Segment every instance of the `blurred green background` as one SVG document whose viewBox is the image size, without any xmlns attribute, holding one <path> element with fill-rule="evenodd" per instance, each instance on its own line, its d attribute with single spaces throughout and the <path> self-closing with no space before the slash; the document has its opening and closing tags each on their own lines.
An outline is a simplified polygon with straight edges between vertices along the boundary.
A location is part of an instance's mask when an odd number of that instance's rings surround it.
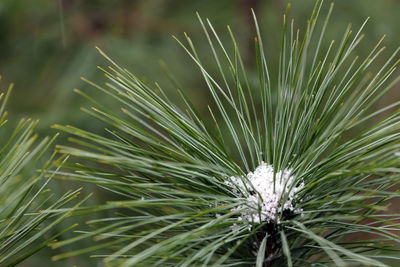
<svg viewBox="0 0 400 267">
<path fill-rule="evenodd" d="M 212 61 L 212 55 L 195 14 L 197 10 L 203 18 L 209 17 L 214 26 L 223 37 L 227 37 L 226 25 L 230 25 L 236 35 L 250 72 L 255 70 L 251 42 L 254 36 L 254 29 L 249 8 L 254 8 L 261 23 L 267 53 L 272 63 L 272 72 L 275 72 L 281 32 L 282 16 L 288 1 L 278 0 L 190 0 L 55 0 L 0 0 L 0 73 L 3 77 L 0 87 L 2 92 L 11 81 L 16 85 L 8 107 L 11 124 L 24 115 L 42 120 L 37 130 L 43 135 L 55 134 L 49 127 L 53 124 L 71 124 L 100 132 L 102 126 L 79 110 L 79 106 L 86 106 L 90 104 L 73 92 L 73 88 L 78 88 L 95 95 L 107 103 L 108 99 L 79 79 L 83 76 L 100 84 L 106 80 L 97 69 L 96 65 L 104 65 L 104 60 L 98 54 L 94 46 L 98 46 L 123 66 L 145 80 L 159 82 L 171 95 L 175 89 L 163 73 L 158 61 L 163 60 L 183 85 L 183 89 L 195 102 L 200 111 L 206 113 L 209 102 L 207 90 L 199 72 L 183 50 L 170 35 L 175 35 L 183 40 L 183 32 L 187 32 L 194 40 L 205 60 Z M 372 17 L 364 32 L 367 36 L 356 52 L 364 57 L 383 34 L 388 34 L 385 43 L 388 47 L 388 52 L 380 59 L 381 64 L 400 43 L 399 24 L 400 0 L 337 0 L 328 31 L 328 38 L 340 39 L 348 23 L 352 22 L 356 30 L 368 16 Z M 297 0 L 292 3 L 292 14 L 300 26 L 303 30 L 315 0 Z M 102 265 L 94 261 L 88 261 L 85 256 L 55 264 L 59 266 L 91 266 Z M 46 251 L 27 261 L 23 266 L 51 265 L 51 261 L 45 258 L 50 252 Z M 380 104 L 384 105 L 396 99 L 400 99 L 399 86 L 383 99 Z M 329 5 L 329 1 L 325 2 L 325 12 Z"/>
<path fill-rule="evenodd" d="M 0 73 L 3 77 L 2 88 L 11 82 L 15 83 L 15 89 L 8 107 L 13 117 L 30 116 L 41 119 L 40 130 L 46 132 L 50 124 L 57 123 L 71 123 L 85 125 L 94 123 L 83 116 L 78 107 L 84 104 L 81 98 L 73 92 L 73 88 L 85 89 L 89 87 L 80 80 L 81 76 L 100 82 L 104 81 L 95 67 L 104 63 L 94 47 L 99 46 L 118 62 L 139 76 L 158 81 L 163 86 L 170 86 L 158 65 L 158 60 L 163 59 L 183 84 L 187 86 L 184 90 L 191 95 L 195 95 L 200 103 L 209 101 L 203 98 L 204 85 L 198 72 L 185 53 L 171 36 L 183 37 L 183 32 L 187 32 L 206 53 L 211 61 L 211 53 L 206 49 L 207 44 L 195 14 L 197 10 L 202 17 L 209 17 L 219 32 L 226 35 L 226 25 L 230 24 L 241 44 L 241 48 L 248 57 L 252 57 L 250 41 L 254 35 L 254 31 L 250 16 L 250 8 L 254 7 L 261 22 L 268 54 L 272 57 L 278 53 L 282 15 L 286 6 L 286 1 L 274 0 L 265 1 L 257 0 L 203 0 L 199 1 L 169 0 L 118 1 L 114 0 L 0 0 Z M 328 32 L 330 37 L 339 38 L 349 22 L 353 22 L 354 28 L 358 28 L 366 17 L 371 16 L 371 20 L 365 30 L 367 36 L 357 52 L 364 56 L 375 42 L 385 33 L 389 51 L 393 50 L 400 42 L 400 35 L 398 35 L 400 0 L 337 0 Z M 313 5 L 314 0 L 293 1 L 292 13 L 303 29 Z M 328 0 L 325 6 L 329 6 Z"/>
</svg>

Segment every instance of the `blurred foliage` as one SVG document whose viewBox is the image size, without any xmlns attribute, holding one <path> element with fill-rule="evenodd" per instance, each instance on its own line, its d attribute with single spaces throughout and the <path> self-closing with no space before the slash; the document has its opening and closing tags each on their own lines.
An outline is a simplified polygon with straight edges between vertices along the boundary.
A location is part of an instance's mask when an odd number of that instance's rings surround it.
<svg viewBox="0 0 400 267">
<path fill-rule="evenodd" d="M 242 51 L 248 51 L 246 61 L 251 64 L 253 58 L 251 42 L 254 36 L 254 29 L 250 17 L 250 7 L 254 8 L 260 20 L 268 55 L 273 62 L 278 53 L 283 13 L 288 1 L 278 0 L 200 0 L 196 1 L 174 0 L 34 0 L 0 0 L 0 72 L 6 84 L 12 82 L 16 84 L 9 106 L 11 124 L 24 115 L 42 120 L 37 129 L 43 135 L 53 134 L 49 126 L 55 123 L 84 126 L 100 133 L 102 126 L 79 110 L 80 106 L 87 104 L 85 100 L 73 92 L 73 88 L 93 90 L 79 79 L 82 76 L 100 83 L 105 80 L 95 66 L 103 64 L 103 59 L 97 53 L 95 46 L 99 46 L 119 63 L 144 79 L 157 81 L 174 95 L 175 89 L 159 66 L 159 60 L 163 59 L 175 75 L 178 76 L 188 96 L 194 99 L 201 112 L 207 113 L 208 93 L 201 76 L 171 35 L 182 36 L 186 31 L 196 43 L 199 49 L 208 51 L 207 44 L 194 12 L 198 11 L 204 18 L 209 17 L 217 31 L 226 33 L 226 25 L 230 25 L 237 37 Z M 383 34 L 387 34 L 388 54 L 400 43 L 400 37 L 398 33 L 400 0 L 335 0 L 335 7 L 328 30 L 328 38 L 339 39 L 350 20 L 356 29 L 367 17 L 371 16 L 371 21 L 364 30 L 366 37 L 359 49 L 360 56 L 364 56 Z M 293 1 L 292 13 L 303 29 L 315 0 Z M 400 98 L 399 90 L 392 90 L 392 94 L 385 97 L 388 102 Z M 213 63 L 211 55 L 203 60 L 212 67 Z M 30 260 L 34 263 L 40 262 L 40 258 Z M 77 266 L 88 266 L 76 261 Z"/>
<path fill-rule="evenodd" d="M 83 100 L 72 91 L 74 87 L 88 87 L 78 78 L 83 75 L 89 79 L 98 79 L 95 66 L 102 62 L 93 46 L 97 45 L 114 57 L 122 65 L 134 72 L 165 84 L 166 78 L 157 62 L 162 58 L 177 73 L 185 86 L 184 90 L 201 102 L 207 102 L 206 90 L 201 90 L 204 86 L 187 56 L 171 37 L 172 33 L 179 36 L 186 31 L 201 46 L 207 45 L 195 15 L 196 10 L 204 17 L 209 17 L 218 31 L 224 32 L 228 23 L 233 29 L 243 46 L 250 45 L 250 41 L 254 35 L 249 9 L 253 6 L 262 22 L 267 46 L 273 52 L 279 45 L 282 14 L 287 2 L 278 0 L 269 1 L 243 0 L 238 1 L 220 0 L 185 1 L 181 0 L 148 0 L 138 1 L 95 0 L 91 1 L 75 0 L 38 0 L 34 1 L 22 0 L 1 0 L 0 5 L 0 71 L 6 82 L 14 82 L 16 89 L 10 106 L 13 116 L 29 115 L 41 119 L 41 131 L 47 131 L 48 126 L 56 122 L 65 123 L 78 122 L 82 125 L 97 127 L 89 118 L 83 117 L 78 108 Z M 388 36 L 387 43 L 399 44 L 400 37 L 397 33 L 399 1 L 395 0 L 337 0 L 329 30 L 329 37 L 340 38 L 340 34 L 351 20 L 356 28 L 366 17 L 371 16 L 372 23 L 368 25 L 365 32 L 367 37 L 360 51 L 365 53 L 385 32 Z M 304 23 L 313 4 L 313 0 L 294 1 L 292 11 L 294 16 Z M 253 56 L 249 52 L 248 61 Z"/>
</svg>

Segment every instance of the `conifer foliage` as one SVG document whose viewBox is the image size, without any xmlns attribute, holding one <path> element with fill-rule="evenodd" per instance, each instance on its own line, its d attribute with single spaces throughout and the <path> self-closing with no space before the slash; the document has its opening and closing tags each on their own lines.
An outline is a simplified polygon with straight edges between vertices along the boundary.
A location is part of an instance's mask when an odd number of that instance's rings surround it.
<svg viewBox="0 0 400 267">
<path fill-rule="evenodd" d="M 268 54 L 264 49 L 263 37 L 254 14 L 256 37 L 254 41 L 258 78 L 248 75 L 233 33 L 228 26 L 231 43 L 225 44 L 208 20 L 199 19 L 202 26 L 218 71 L 210 72 L 201 59 L 192 40 L 187 34 L 184 41 L 177 40 L 199 70 L 214 102 L 208 118 L 200 116 L 193 101 L 185 96 L 184 87 L 177 90 L 186 107 L 184 111 L 173 104 L 158 84 L 156 90 L 117 64 L 100 50 L 111 65 L 105 69 L 101 68 L 108 80 L 105 86 L 87 82 L 120 103 L 121 111 L 111 109 L 81 91 L 76 90 L 94 104 L 94 108 L 83 110 L 107 124 L 107 136 L 71 126 L 55 125 L 56 128 L 72 135 L 71 140 L 74 144 L 57 147 L 60 152 L 70 155 L 80 163 L 67 165 L 59 174 L 77 180 L 95 184 L 115 194 L 119 200 L 80 209 L 81 214 L 108 210 L 115 214 L 88 221 L 89 230 L 79 232 L 75 238 L 54 243 L 53 248 L 69 245 L 82 239 L 95 238 L 93 246 L 58 255 L 54 260 L 84 253 L 103 258 L 109 266 L 327 266 L 363 265 L 385 266 L 385 258 L 397 259 L 395 251 L 399 244 L 398 215 L 384 212 L 388 203 L 400 195 L 395 189 L 399 182 L 400 101 L 376 111 L 373 105 L 396 84 L 395 70 L 399 61 L 398 48 L 376 72 L 376 60 L 384 52 L 381 39 L 366 58 L 357 58 L 355 51 L 363 38 L 362 27 L 354 32 L 349 25 L 340 41 L 327 42 L 325 35 L 333 4 L 321 20 L 322 1 L 317 1 L 304 33 L 297 31 L 285 13 L 278 76 L 270 76 Z"/>
<path fill-rule="evenodd" d="M 53 167 L 56 162 L 63 161 L 64 156 L 54 161 L 55 154 L 49 158 L 40 170 L 36 170 L 46 156 L 46 152 L 57 137 L 40 139 L 34 133 L 34 129 L 38 122 L 30 119 L 22 119 L 10 134 L 6 131 L 7 115 L 5 108 L 7 100 L 10 96 L 12 84 L 6 94 L 0 94 L 0 210 L 0 266 L 14 266 L 48 245 L 65 232 L 77 225 L 73 225 L 57 233 L 53 230 L 58 224 L 71 215 L 73 209 L 69 207 L 67 212 L 63 208 L 67 208 L 66 204 L 76 197 L 80 190 L 70 191 L 56 199 L 50 191 L 48 185 L 53 175 L 47 178 L 46 173 L 54 173 Z"/>
</svg>

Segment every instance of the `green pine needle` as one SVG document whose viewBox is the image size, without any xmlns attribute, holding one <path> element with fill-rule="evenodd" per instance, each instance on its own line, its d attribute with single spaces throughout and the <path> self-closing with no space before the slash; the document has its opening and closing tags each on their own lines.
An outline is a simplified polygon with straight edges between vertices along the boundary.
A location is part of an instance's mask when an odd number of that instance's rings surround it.
<svg viewBox="0 0 400 267">
<path fill-rule="evenodd" d="M 70 140 L 74 145 L 57 147 L 59 151 L 85 163 L 77 164 L 67 163 L 66 169 L 57 173 L 72 179 L 92 183 L 116 194 L 119 200 L 76 210 L 77 214 L 97 213 L 104 210 L 114 210 L 115 214 L 87 222 L 91 230 L 81 231 L 74 239 L 53 243 L 56 248 L 86 238 L 94 238 L 95 245 L 56 256 L 54 260 L 90 252 L 93 257 L 102 257 L 108 266 L 327 266 L 363 265 L 385 266 L 383 259 L 400 259 L 396 254 L 400 240 L 398 215 L 384 212 L 391 200 L 399 197 L 399 192 L 394 190 L 399 183 L 400 171 L 400 101 L 376 111 L 373 107 L 400 79 L 394 75 L 399 61 L 398 48 L 374 74 L 370 70 L 384 49 L 381 39 L 365 59 L 359 59 L 354 53 L 363 38 L 362 28 L 354 32 L 349 25 L 340 42 L 326 42 L 325 32 L 333 9 L 332 3 L 324 21 L 320 22 L 321 0 L 317 2 L 303 34 L 295 29 L 293 20 L 289 20 L 289 7 L 284 17 L 278 77 L 270 76 L 268 54 L 264 50 L 261 30 L 253 11 L 257 37 L 254 41 L 257 71 L 257 77 L 247 74 L 234 34 L 228 26 L 228 33 L 232 42 L 228 49 L 210 22 L 198 16 L 217 68 L 216 74 L 208 70 L 187 33 L 184 41 L 175 38 L 197 67 L 214 101 L 214 108 L 209 107 L 210 117 L 203 119 L 181 87 L 178 91 L 186 107 L 184 112 L 171 102 L 158 83 L 155 90 L 115 62 L 99 49 L 110 65 L 107 69 L 99 68 L 110 81 L 104 86 L 86 81 L 120 103 L 122 112 L 110 109 L 80 91 L 95 107 L 83 111 L 107 124 L 108 137 L 71 126 L 53 126 L 73 136 Z M 294 181 L 286 184 L 275 219 L 257 221 L 243 219 L 244 213 L 252 210 L 262 218 L 261 206 L 255 209 L 247 199 L 251 196 L 263 198 L 247 175 L 265 162 L 274 172 L 273 193 L 277 192 L 282 181 L 279 171 L 290 170 Z M 283 206 L 288 200 L 292 200 L 297 212 Z M 170 71 L 164 66 L 169 77 L 178 85 Z M 373 123 L 389 110 L 391 114 Z M 291 192 L 296 192 L 295 199 L 291 198 Z"/>
<path fill-rule="evenodd" d="M 47 188 L 48 184 L 57 170 L 52 169 L 55 164 L 61 165 L 66 160 L 65 155 L 55 160 L 56 153 L 52 155 L 40 170 L 35 170 L 51 145 L 55 140 L 56 136 L 38 141 L 38 136 L 34 134 L 34 129 L 38 122 L 27 119 L 22 119 L 8 138 L 3 131 L 7 121 L 6 117 L 5 106 L 12 90 L 12 84 L 6 94 L 0 94 L 0 134 L 2 142 L 0 146 L 0 266 L 14 266 L 21 262 L 46 246 L 66 231 L 76 226 L 76 224 L 56 234 L 53 233 L 55 227 L 66 218 L 71 215 L 73 208 L 66 212 L 60 209 L 79 195 L 80 190 L 70 191 L 55 200 L 51 193 Z M 49 177 L 45 173 L 50 173 Z"/>
</svg>

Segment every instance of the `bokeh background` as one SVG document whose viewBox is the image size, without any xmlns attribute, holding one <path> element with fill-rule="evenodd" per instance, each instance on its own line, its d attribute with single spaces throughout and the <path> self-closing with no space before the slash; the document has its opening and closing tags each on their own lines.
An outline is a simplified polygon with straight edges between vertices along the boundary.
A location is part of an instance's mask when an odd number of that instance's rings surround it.
<svg viewBox="0 0 400 267">
<path fill-rule="evenodd" d="M 249 8 L 254 8 L 261 23 L 267 54 L 272 62 L 276 62 L 281 32 L 282 16 L 288 2 L 283 0 L 114 0 L 0 0 L 0 74 L 3 78 L 0 84 L 0 90 L 4 91 L 10 82 L 15 84 L 13 94 L 8 106 L 11 124 L 17 122 L 18 118 L 29 116 L 41 120 L 37 130 L 42 136 L 55 134 L 50 127 L 54 123 L 71 124 L 100 132 L 103 126 L 80 111 L 80 107 L 90 104 L 72 91 L 74 87 L 82 89 L 107 103 L 108 99 L 86 85 L 79 77 L 83 76 L 98 83 L 105 83 L 105 78 L 97 69 L 97 65 L 104 65 L 105 61 L 96 51 L 95 46 L 98 46 L 123 66 L 148 82 L 157 81 L 173 96 L 175 89 L 169 81 L 160 66 L 161 59 L 181 83 L 185 92 L 195 101 L 198 108 L 206 114 L 209 101 L 207 90 L 199 72 L 183 50 L 170 35 L 175 35 L 183 40 L 183 33 L 187 32 L 195 42 L 206 63 L 213 60 L 208 45 L 196 16 L 197 10 L 203 18 L 208 17 L 223 38 L 227 38 L 226 25 L 230 25 L 236 36 L 250 72 L 255 70 L 251 42 L 254 36 L 254 29 Z M 359 27 L 368 16 L 372 17 L 364 31 L 366 37 L 356 52 L 361 56 L 366 56 L 375 43 L 386 33 L 385 44 L 389 47 L 379 63 L 400 45 L 400 0 L 335 0 L 335 7 L 328 30 L 328 38 L 340 39 L 346 27 L 351 22 L 355 29 Z M 297 0 L 292 3 L 292 14 L 300 28 L 304 29 L 308 17 L 314 4 L 314 0 Z M 23 266 L 49 266 L 54 265 L 48 258 L 53 252 L 47 250 L 25 262 Z M 54 264 L 58 266 L 101 266 L 100 262 L 83 257 L 79 257 Z M 380 106 L 400 99 L 399 86 L 381 100 Z M 66 142 L 66 137 L 62 135 L 59 142 Z M 278 65 L 272 63 L 272 73 Z M 325 11 L 329 4 L 327 0 Z"/>
</svg>

